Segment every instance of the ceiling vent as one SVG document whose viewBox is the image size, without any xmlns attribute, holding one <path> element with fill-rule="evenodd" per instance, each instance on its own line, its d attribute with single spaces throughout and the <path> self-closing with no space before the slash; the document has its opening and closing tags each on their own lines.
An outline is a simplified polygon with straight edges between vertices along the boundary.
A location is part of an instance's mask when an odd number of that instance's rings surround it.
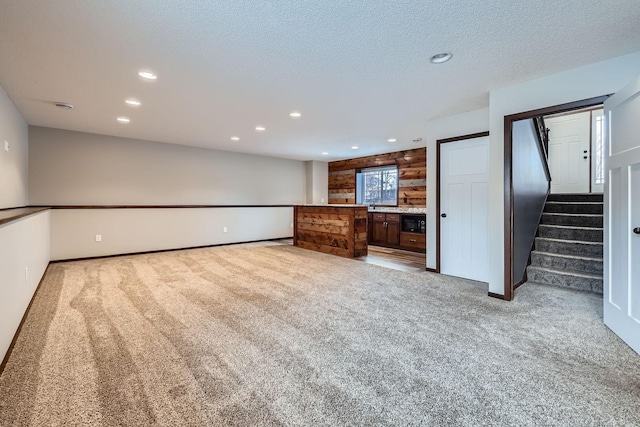
<svg viewBox="0 0 640 427">
<path fill-rule="evenodd" d="M 72 104 L 60 102 L 57 102 L 53 104 L 57 107 L 67 110 L 73 109 L 74 107 Z"/>
</svg>

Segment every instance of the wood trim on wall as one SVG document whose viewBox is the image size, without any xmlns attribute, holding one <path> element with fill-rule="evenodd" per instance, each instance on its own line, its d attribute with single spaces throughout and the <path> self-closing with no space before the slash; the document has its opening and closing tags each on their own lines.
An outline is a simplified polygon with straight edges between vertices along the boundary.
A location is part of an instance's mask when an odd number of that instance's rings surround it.
<svg viewBox="0 0 640 427">
<path fill-rule="evenodd" d="M 11 210 L 18 209 L 28 208 L 30 206 L 18 206 L 16 207 L 0 208 L 0 212 L 5 211 Z"/>
<path fill-rule="evenodd" d="M 504 295 L 499 294 L 490 292 L 488 294 L 489 298 L 490 297 L 502 300 L 506 300 L 505 299 Z"/>
<path fill-rule="evenodd" d="M 441 261 L 440 253 L 441 245 L 441 224 L 440 217 L 441 213 L 440 186 L 441 179 L 440 175 L 441 149 L 441 145 L 447 143 L 472 139 L 489 136 L 489 131 L 481 132 L 454 137 L 442 139 L 436 141 L 436 186 L 435 190 L 436 194 L 436 265 L 435 272 L 440 273 Z"/>
<path fill-rule="evenodd" d="M 4 225 L 22 218 L 39 213 L 45 210 L 54 209 L 75 209 L 79 210 L 86 209 L 168 209 L 191 208 L 284 208 L 282 207 L 291 208 L 295 205 L 152 205 L 68 205 L 46 206 L 39 206 L 35 205 L 26 207 L 0 209 L 0 225 Z"/>
<path fill-rule="evenodd" d="M 530 119 L 539 116 L 543 116 L 560 113 L 591 107 L 602 104 L 610 95 L 605 95 L 559 105 L 504 116 L 504 216 L 505 220 L 504 225 L 504 298 L 507 302 L 512 300 L 515 287 L 513 276 L 513 193 L 512 149 L 513 145 L 512 136 L 512 130 L 513 122 L 521 120 Z"/>
<path fill-rule="evenodd" d="M 291 207 L 295 206 L 292 204 L 290 205 L 64 205 L 42 206 L 29 206 L 35 208 L 60 209 L 169 209 L 192 208 L 270 208 Z"/>
<path fill-rule="evenodd" d="M 416 149 L 406 150 L 376 155 L 336 161 L 328 163 L 328 204 L 354 204 L 356 200 L 356 171 L 363 168 L 398 165 L 398 190 L 397 207 L 426 207 L 426 146 Z"/>
<path fill-rule="evenodd" d="M 277 238 L 254 240 L 242 241 L 225 243 L 221 243 L 208 245 L 192 246 L 146 251 L 131 252 L 108 255 L 103 255 L 87 257 L 73 258 L 51 260 L 49 264 L 54 263 L 70 262 L 90 260 L 114 258 L 137 255 L 143 255 L 168 252 L 207 248 L 228 246 L 241 244 L 266 242 L 291 239 L 291 236 Z"/>
</svg>

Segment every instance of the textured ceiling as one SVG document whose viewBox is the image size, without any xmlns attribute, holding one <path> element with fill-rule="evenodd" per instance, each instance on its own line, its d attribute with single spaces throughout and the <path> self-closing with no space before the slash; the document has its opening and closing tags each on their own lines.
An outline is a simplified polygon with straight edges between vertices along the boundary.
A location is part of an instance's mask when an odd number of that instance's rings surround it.
<svg viewBox="0 0 640 427">
<path fill-rule="evenodd" d="M 135 138 L 300 159 L 332 160 L 415 147 L 414 138 L 425 137 L 427 120 L 488 106 L 488 91 L 544 75 L 640 50 L 640 2 L 636 0 L 452 0 L 354 1 L 301 0 L 295 1 L 233 0 L 222 1 L 164 0 L 0 0 L 0 82 L 29 124 Z M 429 56 L 446 50 L 454 54 L 452 61 L 438 66 L 429 63 Z M 160 77 L 154 82 L 143 81 L 136 74 L 141 69 L 153 70 Z M 51 106 L 54 100 L 74 103 L 75 109 L 68 112 Z M 143 106 L 134 109 L 123 103 L 128 96 L 140 99 Z M 126 126 L 115 120 L 122 114 L 132 119 Z M 299 120 L 288 117 L 292 109 L 303 113 Z M 256 133 L 255 125 L 265 125 L 266 132 Z M 237 143 L 229 140 L 235 135 L 241 138 Z"/>
</svg>

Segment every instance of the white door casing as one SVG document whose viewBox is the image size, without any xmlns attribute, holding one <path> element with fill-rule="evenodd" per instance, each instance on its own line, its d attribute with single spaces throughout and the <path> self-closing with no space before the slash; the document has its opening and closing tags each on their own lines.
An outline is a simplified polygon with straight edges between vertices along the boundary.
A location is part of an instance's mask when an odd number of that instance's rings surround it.
<svg viewBox="0 0 640 427">
<path fill-rule="evenodd" d="M 489 160 L 488 136 L 446 143 L 440 145 L 440 219 L 440 273 L 485 282 L 488 281 L 488 169 Z"/>
<path fill-rule="evenodd" d="M 633 83 L 621 90 L 605 102 L 605 150 L 606 154 L 605 165 L 606 175 L 604 199 L 604 291 L 603 297 L 604 313 L 604 323 L 634 350 L 640 354 L 640 76 Z"/>
<path fill-rule="evenodd" d="M 590 134 L 591 128 L 590 119 L 591 115 L 589 111 L 580 113 L 569 114 L 545 119 L 545 124 L 549 130 L 549 150 L 548 154 L 551 179 L 551 193 L 588 193 L 590 181 Z"/>
</svg>

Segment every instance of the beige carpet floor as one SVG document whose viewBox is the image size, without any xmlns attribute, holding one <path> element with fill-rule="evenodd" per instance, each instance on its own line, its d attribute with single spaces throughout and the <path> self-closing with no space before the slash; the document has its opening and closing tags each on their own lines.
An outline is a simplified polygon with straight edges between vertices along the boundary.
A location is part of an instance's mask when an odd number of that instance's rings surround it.
<svg viewBox="0 0 640 427">
<path fill-rule="evenodd" d="M 488 298 L 485 284 L 427 273 L 406 273 L 284 245 L 252 244 L 95 260 L 51 264 L 0 380 L 0 426 L 117 425 L 215 426 L 298 425 L 469 425 L 568 425 L 640 425 L 640 358 L 602 324 L 601 297 L 544 286 L 521 286 L 513 303 Z"/>
</svg>

